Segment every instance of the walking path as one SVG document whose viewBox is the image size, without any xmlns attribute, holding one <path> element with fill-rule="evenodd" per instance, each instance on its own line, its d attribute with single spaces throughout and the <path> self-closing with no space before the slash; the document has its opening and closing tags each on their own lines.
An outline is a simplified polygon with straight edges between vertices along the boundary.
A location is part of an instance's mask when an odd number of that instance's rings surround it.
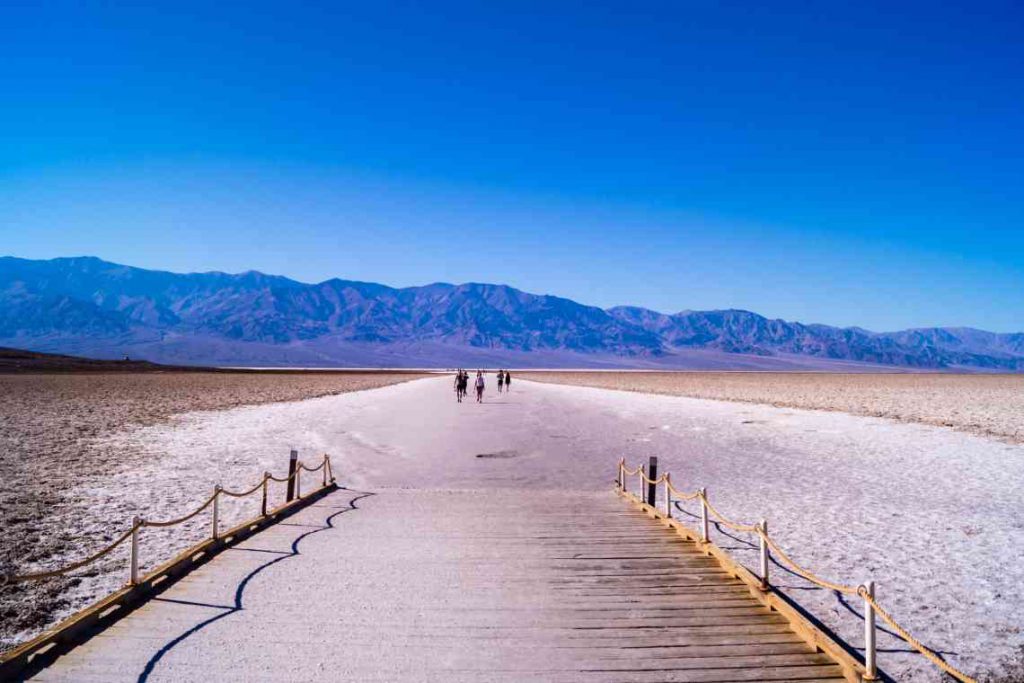
<svg viewBox="0 0 1024 683">
<path fill-rule="evenodd" d="M 855 583 L 874 577 L 881 601 L 929 645 L 972 672 L 986 671 L 1022 642 L 1019 623 L 1024 565 L 1006 561 L 1024 539 L 1017 498 L 1024 481 L 1024 448 L 934 427 L 895 424 L 881 419 L 521 382 L 501 397 L 489 390 L 483 403 L 456 403 L 450 376 L 341 396 L 185 416 L 175 422 L 116 436 L 149 454 L 154 470 L 126 474 L 117 496 L 150 496 L 162 489 L 161 472 L 186 473 L 199 487 L 192 500 L 224 476 L 221 463 L 281 471 L 289 447 L 299 447 L 303 458 L 329 451 L 339 483 L 370 493 L 348 513 L 348 494 L 335 493 L 285 523 L 246 542 L 247 547 L 285 552 L 299 533 L 313 532 L 299 543 L 300 556 L 279 561 L 247 581 L 239 611 L 231 611 L 240 581 L 274 554 L 232 549 L 176 587 L 203 581 L 215 594 L 189 600 L 212 607 L 169 604 L 189 617 L 149 640 L 131 635 L 134 615 L 117 626 L 129 642 L 148 641 L 136 655 L 119 654 L 123 673 L 107 680 L 139 680 L 152 656 L 191 627 L 194 609 L 219 620 L 181 640 L 151 666 L 151 680 L 194 680 L 172 663 L 196 660 L 228 679 L 302 679 L 320 665 L 354 679 L 371 679 L 374 667 L 406 667 L 410 679 L 459 678 L 430 672 L 444 666 L 554 666 L 555 654 L 536 657 L 484 639 L 460 650 L 444 640 L 447 629 L 465 628 L 481 616 L 464 608 L 500 598 L 524 610 L 495 609 L 488 635 L 506 634 L 512 615 L 546 625 L 554 593 L 545 574 L 526 584 L 518 567 L 547 546 L 507 537 L 543 535 L 555 529 L 576 539 L 574 526 L 624 520 L 630 508 L 610 492 L 620 456 L 635 464 L 654 454 L 682 489 L 705 485 L 721 511 L 747 522 L 768 518 L 774 537 L 802 564 L 836 580 Z M 774 583 L 855 646 L 863 642 L 860 606 L 775 568 Z M 935 667 L 883 630 L 879 632 L 880 666 L 899 680 L 936 681 Z M 756 539 L 712 529 L 715 539 L 748 566 L 757 566 Z M 52 678 L 94 656 L 107 633 L 45 673 Z M 454 591 L 463 586 L 504 586 L 491 593 Z M 614 657 L 619 640 L 609 637 L 598 654 Z M 546 631 L 542 642 L 557 645 L 568 631 Z M 431 626 L 430 634 L 399 638 L 406 628 Z M 558 662 L 571 670 L 579 661 L 559 649 Z M 645 529 L 655 522 L 636 522 L 635 540 L 645 537 Z M 692 525 L 696 508 L 676 515 Z M 137 613 L 141 618 L 164 603 L 153 603 Z M 331 530 L 316 531 L 334 513 Z"/>
<path fill-rule="evenodd" d="M 720 681 L 841 679 L 839 668 L 793 635 L 785 621 L 758 604 L 743 585 L 702 554 L 610 492 L 560 494 L 555 492 L 383 490 L 375 495 L 342 490 L 226 552 L 37 676 L 40 681 L 439 681 Z"/>
</svg>

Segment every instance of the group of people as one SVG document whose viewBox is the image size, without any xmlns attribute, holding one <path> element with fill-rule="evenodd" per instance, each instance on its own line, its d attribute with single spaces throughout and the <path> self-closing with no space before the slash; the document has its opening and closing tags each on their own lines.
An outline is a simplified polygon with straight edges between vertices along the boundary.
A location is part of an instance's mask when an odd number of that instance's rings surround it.
<svg viewBox="0 0 1024 683">
<path fill-rule="evenodd" d="M 469 384 L 469 372 L 460 368 L 457 371 L 454 384 L 457 400 L 460 404 L 467 393 Z M 511 374 L 506 370 L 498 370 L 497 375 L 497 384 L 499 394 L 506 390 L 510 392 L 511 384 Z M 485 387 L 484 371 L 478 369 L 474 383 L 474 387 L 476 394 L 476 401 L 482 404 Z"/>
</svg>

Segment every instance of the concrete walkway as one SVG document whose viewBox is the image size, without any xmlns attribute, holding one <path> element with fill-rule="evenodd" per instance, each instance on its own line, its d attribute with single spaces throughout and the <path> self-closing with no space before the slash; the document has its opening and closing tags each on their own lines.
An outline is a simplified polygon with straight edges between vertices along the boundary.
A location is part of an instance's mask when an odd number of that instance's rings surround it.
<svg viewBox="0 0 1024 683">
<path fill-rule="evenodd" d="M 840 670 L 793 635 L 781 618 L 760 607 L 738 581 L 728 578 L 715 563 L 609 492 L 563 494 L 555 491 L 451 491 L 382 489 L 374 493 L 339 490 L 278 525 L 230 549 L 100 635 L 63 657 L 35 679 L 42 681 L 558 681 L 722 681 L 838 679 Z"/>
</svg>

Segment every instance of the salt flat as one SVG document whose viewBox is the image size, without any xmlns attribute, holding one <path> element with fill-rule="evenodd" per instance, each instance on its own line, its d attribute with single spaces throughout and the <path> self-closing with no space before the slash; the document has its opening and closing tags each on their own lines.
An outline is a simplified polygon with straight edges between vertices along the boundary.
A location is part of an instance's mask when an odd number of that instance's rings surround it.
<svg viewBox="0 0 1024 683">
<path fill-rule="evenodd" d="M 382 496 L 395 489 L 471 491 L 547 491 L 555 507 L 562 489 L 591 493 L 610 487 L 619 456 L 635 462 L 655 454 L 681 489 L 704 485 L 718 508 L 744 521 L 768 518 L 776 538 L 796 559 L 819 573 L 847 582 L 875 579 L 880 600 L 927 643 L 969 672 L 983 672 L 1021 643 L 1024 569 L 1015 557 L 1024 545 L 1024 516 L 1017 499 L 1024 486 L 1024 447 L 931 426 L 895 423 L 884 419 L 516 381 L 512 394 L 497 397 L 492 387 L 484 404 L 455 403 L 448 378 L 434 378 L 369 391 L 302 401 L 183 415 L 170 422 L 111 435 L 111 446 L 138 448 L 152 465 L 124 473 L 104 491 L 76 491 L 70 495 L 126 500 L 147 517 L 180 510 L 216 482 L 246 481 L 266 469 L 281 469 L 289 447 L 297 447 L 310 462 L 316 452 L 331 452 L 341 482 Z M 860 645 L 859 604 L 848 605 L 777 570 L 775 581 L 852 644 Z M 881 665 L 900 680 L 939 680 L 930 666 L 898 640 L 881 636 Z M 753 560 L 750 541 L 717 535 L 718 541 Z M 156 556 L 169 549 L 154 539 L 145 556 Z M 101 579 L 81 590 L 103 590 Z"/>
</svg>

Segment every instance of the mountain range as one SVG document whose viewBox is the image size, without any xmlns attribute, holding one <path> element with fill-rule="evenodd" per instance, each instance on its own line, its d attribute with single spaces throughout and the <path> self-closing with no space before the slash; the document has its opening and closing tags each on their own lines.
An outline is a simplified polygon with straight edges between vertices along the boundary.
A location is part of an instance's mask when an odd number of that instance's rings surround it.
<svg viewBox="0 0 1024 683">
<path fill-rule="evenodd" d="M 904 369 L 1024 371 L 1024 333 L 1000 334 L 967 328 L 924 328 L 885 333 L 771 319 L 745 310 L 682 311 L 671 315 L 628 305 L 605 310 L 556 296 L 531 294 L 505 285 L 440 283 L 404 288 L 334 278 L 314 285 L 258 272 L 180 274 L 123 266 L 88 256 L 37 261 L 4 256 L 0 260 L 0 346 L 105 358 L 131 357 L 169 363 L 268 366 L 448 367 L 453 366 L 694 368 L 699 369 L 821 369 L 858 371 Z"/>
</svg>

